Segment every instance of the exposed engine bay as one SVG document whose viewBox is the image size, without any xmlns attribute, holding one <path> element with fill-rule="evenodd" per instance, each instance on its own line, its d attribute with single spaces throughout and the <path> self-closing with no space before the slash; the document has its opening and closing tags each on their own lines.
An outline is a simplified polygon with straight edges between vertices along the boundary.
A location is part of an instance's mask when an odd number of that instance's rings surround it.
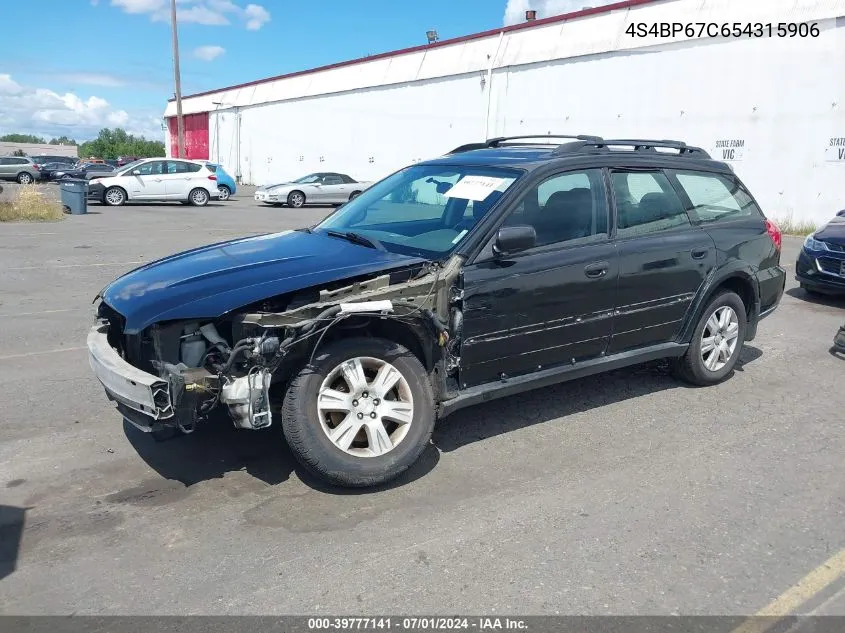
<svg viewBox="0 0 845 633">
<path fill-rule="evenodd" d="M 273 424 L 273 389 L 281 389 L 319 353 L 321 344 L 344 336 L 377 335 L 401 342 L 421 356 L 442 382 L 440 392 L 452 390 L 446 386 L 448 375 L 457 372 L 461 317 L 460 294 L 455 287 L 461 267 L 461 257 L 455 256 L 443 264 L 432 262 L 366 279 L 348 280 L 334 288 L 310 289 L 269 299 L 213 319 L 200 319 L 156 323 L 138 334 L 125 335 L 120 328 L 121 316 L 103 301 L 98 307 L 98 317 L 109 322 L 109 344 L 126 361 L 138 369 L 158 377 L 167 385 L 170 403 L 162 403 L 161 411 L 173 411 L 154 421 L 119 406 L 129 421 L 147 432 L 174 426 L 186 434 L 194 431 L 198 423 L 220 408 L 226 410 L 235 427 L 242 429 L 263 429 Z"/>
</svg>

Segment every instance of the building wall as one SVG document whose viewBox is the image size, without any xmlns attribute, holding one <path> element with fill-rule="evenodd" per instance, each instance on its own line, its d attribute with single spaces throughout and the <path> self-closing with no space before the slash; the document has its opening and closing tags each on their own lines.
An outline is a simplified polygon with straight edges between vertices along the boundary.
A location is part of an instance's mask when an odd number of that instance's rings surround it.
<svg viewBox="0 0 845 633">
<path fill-rule="evenodd" d="M 212 110 L 209 117 L 209 153 L 245 183 L 260 184 L 293 178 L 315 170 L 340 170 L 361 179 L 378 179 L 409 163 L 438 156 L 459 145 L 497 135 L 559 133 L 584 133 L 612 137 L 676 138 L 706 148 L 715 158 L 728 160 L 771 217 L 823 221 L 845 205 L 840 195 L 845 177 L 845 150 L 834 141 L 845 137 L 845 56 L 845 24 L 843 3 L 823 0 L 771 0 L 766 3 L 732 3 L 730 16 L 724 0 L 678 0 L 648 4 L 590 17 L 495 34 L 465 42 L 203 95 L 185 101 L 186 112 Z M 817 21 L 821 33 L 815 38 L 691 39 L 683 36 L 646 41 L 624 33 L 630 23 L 715 21 Z M 733 156 L 723 154 L 723 143 Z"/>
<path fill-rule="evenodd" d="M 0 155 L 8 155 L 13 153 L 18 150 L 22 150 L 27 156 L 36 157 L 40 155 L 47 155 L 77 157 L 78 146 L 74 145 L 62 145 L 40 144 L 0 142 Z"/>
</svg>

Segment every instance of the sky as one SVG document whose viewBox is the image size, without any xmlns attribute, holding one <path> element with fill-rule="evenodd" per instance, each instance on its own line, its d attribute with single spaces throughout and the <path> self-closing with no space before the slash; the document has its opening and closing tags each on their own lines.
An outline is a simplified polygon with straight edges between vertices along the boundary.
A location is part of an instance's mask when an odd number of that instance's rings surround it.
<svg viewBox="0 0 845 633">
<path fill-rule="evenodd" d="M 174 95 L 169 0 L 39 0 L 35 17 L 32 3 L 3 1 L 3 36 L 0 40 L 0 134 L 27 133 L 47 137 L 68 136 L 80 141 L 95 137 L 101 127 L 122 127 L 131 133 L 158 139 L 163 138 L 162 115 L 167 100 Z M 177 0 L 179 51 L 183 95 L 426 43 L 426 30 L 435 29 L 442 40 L 523 21 L 526 9 L 536 9 L 538 19 L 608 2 L 603 0 L 316 0 L 297 2 L 290 0 Z"/>
</svg>

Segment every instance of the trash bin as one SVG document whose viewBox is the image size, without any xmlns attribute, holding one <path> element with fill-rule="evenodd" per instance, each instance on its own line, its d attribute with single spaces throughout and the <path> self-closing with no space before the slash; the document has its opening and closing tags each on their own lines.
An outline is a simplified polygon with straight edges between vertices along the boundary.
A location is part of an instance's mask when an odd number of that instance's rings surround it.
<svg viewBox="0 0 845 633">
<path fill-rule="evenodd" d="M 61 203 L 66 213 L 75 214 L 87 214 L 88 181 L 83 179 L 66 179 L 59 181 L 61 192 Z"/>
</svg>

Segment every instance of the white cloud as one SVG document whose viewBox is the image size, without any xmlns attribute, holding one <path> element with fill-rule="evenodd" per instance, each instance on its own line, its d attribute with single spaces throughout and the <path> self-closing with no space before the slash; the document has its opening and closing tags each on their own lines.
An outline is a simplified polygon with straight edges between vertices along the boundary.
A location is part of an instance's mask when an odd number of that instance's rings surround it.
<svg viewBox="0 0 845 633">
<path fill-rule="evenodd" d="M 246 28 L 249 30 L 258 30 L 267 22 L 271 19 L 269 12 L 263 7 L 259 5 L 248 4 L 244 12 L 247 19 Z"/>
<path fill-rule="evenodd" d="M 126 85 L 126 81 L 118 77 L 101 73 L 76 72 L 74 73 L 62 73 L 60 76 L 65 82 L 78 84 L 105 87 L 121 87 Z"/>
<path fill-rule="evenodd" d="M 230 17 L 241 21 L 248 30 L 258 30 L 271 19 L 270 13 L 261 5 L 249 4 L 243 7 L 232 0 L 177 0 L 177 21 L 184 23 L 194 23 L 213 26 L 231 24 Z M 157 22 L 170 22 L 170 4 L 168 0 L 111 0 L 111 5 L 117 7 L 130 14 L 149 15 L 151 20 Z"/>
<path fill-rule="evenodd" d="M 536 19 L 540 19 L 580 10 L 587 7 L 603 6 L 617 0 L 508 0 L 504 16 L 505 26 L 525 22 L 525 11 L 534 9 L 537 13 Z"/>
<path fill-rule="evenodd" d="M 113 108 L 108 101 L 93 94 L 84 99 L 72 92 L 61 94 L 46 88 L 24 86 L 18 83 L 8 74 L 0 74 L 0 120 L 4 133 L 29 133 L 47 137 L 65 135 L 75 138 L 80 141 L 95 137 L 102 127 L 122 127 L 131 133 L 157 139 L 162 137 L 160 119 L 146 115 L 132 115 L 125 110 Z"/>
<path fill-rule="evenodd" d="M 215 45 L 208 45 L 204 46 L 201 46 L 193 50 L 193 56 L 198 59 L 209 62 L 224 54 L 225 50 L 223 47 Z"/>
</svg>

